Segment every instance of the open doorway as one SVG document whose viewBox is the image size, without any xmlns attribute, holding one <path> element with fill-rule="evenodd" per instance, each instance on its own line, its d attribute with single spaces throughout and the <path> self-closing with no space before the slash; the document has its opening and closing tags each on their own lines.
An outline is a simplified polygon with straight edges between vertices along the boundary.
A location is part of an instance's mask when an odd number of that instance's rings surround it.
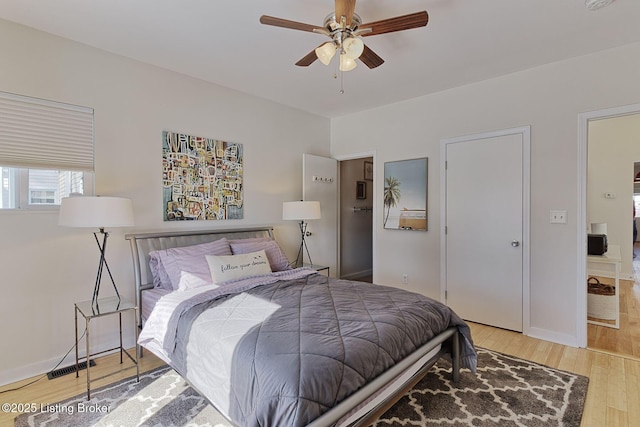
<svg viewBox="0 0 640 427">
<path fill-rule="evenodd" d="M 635 240 L 633 232 L 633 224 L 636 220 L 633 210 L 639 200 L 640 185 L 635 185 L 635 178 L 640 168 L 640 143 L 640 111 L 632 111 L 619 114 L 605 115 L 588 120 L 586 200 L 586 224 L 588 230 L 594 224 L 603 225 L 606 232 L 609 248 L 618 248 L 621 264 L 617 290 L 619 301 L 616 305 L 614 322 L 608 317 L 603 321 L 596 319 L 596 324 L 590 323 L 587 327 L 587 347 L 625 356 L 640 357 L 640 308 L 640 284 L 637 273 L 640 269 L 635 258 Z M 604 274 L 597 278 L 604 282 L 611 279 Z M 619 327 L 611 326 L 617 322 Z M 590 302 L 594 296 L 590 293 Z M 595 319 L 588 318 L 592 323 Z M 589 270 L 590 281 L 592 275 Z"/>
<path fill-rule="evenodd" d="M 640 228 L 640 177 L 640 159 L 634 163 L 634 209 L 633 214 L 634 218 L 633 229 L 633 268 L 636 281 L 640 280 L 640 256 L 638 238 L 638 228 Z"/>
<path fill-rule="evenodd" d="M 372 282 L 373 276 L 373 198 L 374 194 L 373 167 L 373 157 L 365 157 L 339 161 L 340 184 L 339 191 L 340 208 L 339 217 L 340 230 L 339 235 L 339 252 L 340 278 L 368 282 Z"/>
</svg>

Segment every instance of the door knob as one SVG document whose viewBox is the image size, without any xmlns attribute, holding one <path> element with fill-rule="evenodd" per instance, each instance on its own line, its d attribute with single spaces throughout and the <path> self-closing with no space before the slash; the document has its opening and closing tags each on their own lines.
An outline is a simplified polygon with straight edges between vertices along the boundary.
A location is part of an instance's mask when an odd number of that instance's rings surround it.
<svg viewBox="0 0 640 427">
<path fill-rule="evenodd" d="M 516 240 L 514 240 L 511 242 L 511 246 L 514 247 L 518 247 L 520 244 L 520 242 Z"/>
</svg>

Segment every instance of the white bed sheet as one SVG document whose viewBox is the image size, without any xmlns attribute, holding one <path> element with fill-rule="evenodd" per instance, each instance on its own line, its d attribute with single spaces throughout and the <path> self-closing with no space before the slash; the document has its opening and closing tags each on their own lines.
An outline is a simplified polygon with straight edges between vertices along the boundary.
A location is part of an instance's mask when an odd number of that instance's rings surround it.
<svg viewBox="0 0 640 427">
<path fill-rule="evenodd" d="M 162 297 L 166 295 L 172 291 L 164 289 L 156 288 L 146 289 L 141 292 L 141 313 L 143 322 L 146 322 L 154 307 L 158 300 Z"/>
</svg>

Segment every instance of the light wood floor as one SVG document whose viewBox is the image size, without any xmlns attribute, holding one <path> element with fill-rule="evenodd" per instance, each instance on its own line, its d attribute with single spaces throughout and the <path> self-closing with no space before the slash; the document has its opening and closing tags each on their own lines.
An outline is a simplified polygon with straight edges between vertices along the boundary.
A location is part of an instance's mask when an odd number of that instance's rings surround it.
<svg viewBox="0 0 640 427">
<path fill-rule="evenodd" d="M 604 326 L 588 324 L 587 328 L 588 346 L 590 348 L 628 356 L 640 359 L 640 258 L 635 258 L 633 264 L 636 281 L 620 280 L 620 329 L 611 328 Z M 639 245 L 636 243 L 636 252 L 640 252 L 638 249 Z"/>
<path fill-rule="evenodd" d="M 85 372 L 81 371 L 77 379 L 75 373 L 48 380 L 45 373 L 44 378 L 21 389 L 0 394 L 0 403 L 40 404 L 52 404 L 60 401 L 86 392 L 86 379 Z M 123 364 L 121 366 L 119 352 L 105 356 L 96 358 L 96 366 L 91 368 L 91 378 L 98 378 L 104 375 L 114 373 L 114 374 L 92 383 L 90 388 L 94 389 L 134 375 L 136 370 L 131 368 L 132 364 L 125 355 Z M 140 372 L 147 371 L 163 365 L 165 363 L 146 351 L 144 357 L 140 358 Z M 0 412 L 0 427 L 12 427 L 14 424 L 13 419 L 19 414 Z M 0 388 L 0 392 L 19 387 L 34 380 L 36 377 L 5 386 Z"/>
<path fill-rule="evenodd" d="M 477 324 L 470 324 L 474 341 L 476 345 L 589 377 L 589 388 L 581 427 L 597 427 L 640 426 L 640 361 L 588 349 L 578 349 L 531 338 L 514 332 Z M 53 403 L 86 392 L 86 383 L 83 373 L 76 379 L 74 373 L 51 381 L 44 379 L 21 390 L 0 394 L 0 403 Z M 91 370 L 94 377 L 116 370 L 117 374 L 92 385 L 96 387 L 133 375 L 134 371 L 120 369 L 118 355 L 109 355 L 97 360 L 97 366 Z M 163 363 L 147 352 L 141 360 L 141 370 L 148 370 L 159 366 Z M 13 426 L 12 420 L 17 414 L 0 413 L 0 426 Z M 13 388 L 27 382 L 25 381 L 1 388 L 0 390 Z"/>
</svg>

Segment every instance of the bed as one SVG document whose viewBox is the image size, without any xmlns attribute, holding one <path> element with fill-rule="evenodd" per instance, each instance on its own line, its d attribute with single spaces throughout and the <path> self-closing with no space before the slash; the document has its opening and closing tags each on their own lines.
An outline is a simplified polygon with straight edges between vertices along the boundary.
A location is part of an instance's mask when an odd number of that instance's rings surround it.
<svg viewBox="0 0 640 427">
<path fill-rule="evenodd" d="M 329 278 L 307 268 L 291 269 L 274 239 L 271 226 L 246 229 L 128 234 L 133 259 L 140 332 L 139 344 L 165 361 L 235 426 L 365 426 L 388 408 L 443 356 L 452 359 L 452 381 L 457 381 L 461 366 L 475 371 L 476 356 L 468 326 L 447 307 L 424 296 L 389 287 Z"/>
</svg>

